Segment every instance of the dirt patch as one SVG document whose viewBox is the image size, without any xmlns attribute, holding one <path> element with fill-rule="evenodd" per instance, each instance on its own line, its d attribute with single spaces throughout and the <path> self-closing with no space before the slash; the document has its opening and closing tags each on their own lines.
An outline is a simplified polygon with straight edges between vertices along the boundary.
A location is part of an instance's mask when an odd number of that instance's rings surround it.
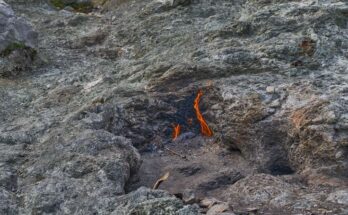
<svg viewBox="0 0 348 215">
<path fill-rule="evenodd" d="M 143 162 L 137 175 L 134 175 L 128 187 L 128 191 L 134 190 L 141 186 L 152 187 L 156 180 L 166 172 L 170 172 L 170 176 L 167 180 L 163 182 L 159 188 L 166 190 L 173 194 L 183 193 L 191 189 L 197 198 L 212 197 L 219 198 L 223 198 L 223 194 L 225 189 L 247 175 L 255 172 L 256 169 L 242 157 L 238 151 L 231 152 L 217 143 L 216 139 L 212 138 L 205 138 L 200 136 L 196 136 L 182 141 L 176 141 L 169 143 L 156 152 L 142 154 L 142 158 Z"/>
</svg>

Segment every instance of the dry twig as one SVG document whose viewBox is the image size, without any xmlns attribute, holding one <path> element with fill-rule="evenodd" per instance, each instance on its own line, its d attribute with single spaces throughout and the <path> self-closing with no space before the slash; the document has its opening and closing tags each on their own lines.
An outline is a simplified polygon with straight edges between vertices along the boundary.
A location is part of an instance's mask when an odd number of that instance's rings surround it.
<svg viewBox="0 0 348 215">
<path fill-rule="evenodd" d="M 178 156 L 182 158 L 183 159 L 188 160 L 186 156 L 180 154 L 171 149 L 167 148 L 169 147 L 164 147 L 164 149 L 165 149 L 172 153 L 173 154 Z"/>
<path fill-rule="evenodd" d="M 158 188 L 162 182 L 167 180 L 170 174 L 168 171 L 166 174 L 165 174 L 157 180 L 153 187 L 153 189 L 158 189 Z"/>
</svg>

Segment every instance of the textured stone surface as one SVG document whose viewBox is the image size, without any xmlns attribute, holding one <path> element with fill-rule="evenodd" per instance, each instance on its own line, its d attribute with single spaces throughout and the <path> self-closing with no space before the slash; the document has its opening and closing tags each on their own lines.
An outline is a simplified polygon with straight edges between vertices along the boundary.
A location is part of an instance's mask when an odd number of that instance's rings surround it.
<svg viewBox="0 0 348 215">
<path fill-rule="evenodd" d="M 182 202 L 178 199 L 172 196 L 165 192 L 161 191 L 154 191 L 143 187 L 131 193 L 118 198 L 116 201 L 118 205 L 112 214 L 114 215 L 121 214 L 159 214 L 157 215 L 164 214 L 192 215 L 198 213 L 198 206 L 184 206 Z"/>
<path fill-rule="evenodd" d="M 303 210 L 307 210 L 319 213 L 323 213 L 323 210 L 327 209 L 331 202 L 336 204 L 336 207 L 330 208 L 332 214 L 343 214 L 347 211 L 343 205 L 346 205 L 345 200 L 346 191 L 338 189 L 337 191 L 330 189 L 326 190 L 314 189 L 309 189 L 304 187 L 300 187 L 301 184 L 292 182 L 288 182 L 282 178 L 277 178 L 277 177 L 265 174 L 256 174 L 258 175 L 249 176 L 244 179 L 242 179 L 230 187 L 230 190 L 226 192 L 231 203 L 235 209 L 242 209 L 242 204 L 246 208 L 255 208 L 259 210 L 262 209 L 266 204 L 268 208 L 273 208 L 274 211 L 280 211 L 284 210 L 282 213 L 294 214 L 299 213 Z"/>
<path fill-rule="evenodd" d="M 17 17 L 11 7 L 2 0 L 0 2 L 0 76 L 10 76 L 17 73 L 18 70 L 23 70 L 30 67 L 30 64 L 33 62 L 36 55 L 34 48 L 36 48 L 38 37 L 38 33 L 34 30 L 27 20 L 21 17 Z"/>
<path fill-rule="evenodd" d="M 7 47 L 13 43 L 21 43 L 32 48 L 35 48 L 37 44 L 37 33 L 33 30 L 31 25 L 25 19 L 17 17 L 11 7 L 2 0 L 0 2 L 0 17 L 1 21 L 0 42 L 0 52 L 3 52 Z"/>
<path fill-rule="evenodd" d="M 41 151 L 36 155 L 32 155 L 38 158 L 28 163 L 22 170 L 26 180 L 22 182 L 32 184 L 31 186 L 24 189 L 25 195 L 23 196 L 25 205 L 24 212 L 28 214 L 33 213 L 59 213 L 59 211 L 64 211 L 64 213 L 79 213 L 88 214 L 96 212 L 103 213 L 111 208 L 115 201 L 114 196 L 124 194 L 124 187 L 131 173 L 137 171 L 139 164 L 139 156 L 135 149 L 131 146 L 131 142 L 125 138 L 115 136 L 105 131 L 91 131 L 87 130 L 65 142 L 64 138 L 51 139 L 44 143 L 45 146 L 40 145 Z M 74 202 L 80 202 L 77 206 Z"/>
<path fill-rule="evenodd" d="M 151 191 L 144 188 L 136 189 L 142 185 L 150 186 L 166 171 L 171 171 L 171 177 L 159 187 L 172 192 L 191 189 L 193 193 L 217 198 L 230 206 L 236 214 L 256 211 L 272 214 L 300 213 L 329 214 L 347 214 L 346 190 L 347 186 L 348 70 L 348 28 L 347 3 L 343 0 L 297 1 L 213 0 L 171 1 L 151 0 L 117 1 L 111 0 L 84 14 L 70 8 L 58 10 L 43 0 L 20 1 L 9 0 L 15 12 L 30 21 L 40 34 L 37 50 L 45 63 L 24 76 L 0 79 L 0 213 L 15 214 L 112 214 L 138 212 L 146 214 L 197 214 L 199 209 L 194 206 L 184 205 L 182 201 L 163 191 Z M 207 122 L 214 132 L 214 137 L 202 138 L 192 105 L 199 88 L 204 92 L 199 106 Z M 179 123 L 183 134 L 175 141 L 171 141 L 172 126 Z M 141 167 L 139 154 L 134 146 L 141 152 L 144 161 Z M 13 52 L 12 59 L 21 60 Z"/>
</svg>

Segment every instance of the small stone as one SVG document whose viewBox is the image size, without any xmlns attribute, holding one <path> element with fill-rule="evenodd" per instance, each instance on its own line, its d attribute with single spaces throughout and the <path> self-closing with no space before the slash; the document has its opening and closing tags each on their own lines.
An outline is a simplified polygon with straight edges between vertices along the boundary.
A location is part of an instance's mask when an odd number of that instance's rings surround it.
<svg viewBox="0 0 348 215">
<path fill-rule="evenodd" d="M 342 151 L 338 151 L 335 155 L 336 160 L 337 159 L 341 158 L 344 154 L 344 152 Z"/>
<path fill-rule="evenodd" d="M 211 109 L 214 110 L 221 110 L 221 105 L 220 104 L 216 104 L 212 106 Z"/>
<path fill-rule="evenodd" d="M 266 88 L 266 92 L 269 93 L 275 93 L 275 87 L 273 86 L 269 86 Z"/>
<path fill-rule="evenodd" d="M 267 108 L 267 112 L 270 114 L 274 114 L 276 111 L 277 110 L 273 108 L 269 108 L 268 110 Z"/>
<path fill-rule="evenodd" d="M 326 118 L 327 122 L 331 124 L 331 123 L 335 123 L 337 120 L 337 119 L 336 115 L 334 111 L 330 111 L 326 113 Z"/>
<path fill-rule="evenodd" d="M 186 189 L 183 193 L 183 198 L 182 198 L 185 204 L 193 204 L 197 202 L 197 200 L 193 191 L 194 190 Z"/>
<path fill-rule="evenodd" d="M 222 204 L 217 204 L 213 206 L 207 211 L 207 215 L 217 215 L 223 213 L 221 212 L 225 212 L 229 210 L 230 210 L 230 208 L 228 204 L 226 203 L 220 203 Z"/>
<path fill-rule="evenodd" d="M 253 207 L 245 209 L 249 212 L 256 212 L 260 209 Z"/>
<path fill-rule="evenodd" d="M 71 12 L 74 12 L 75 11 L 73 7 L 69 6 L 65 6 L 67 7 L 64 7 L 64 10 Z"/>
<path fill-rule="evenodd" d="M 275 108 L 276 108 L 280 106 L 280 102 L 278 98 L 277 100 L 272 101 L 272 104 L 271 102 L 270 107 Z"/>
<path fill-rule="evenodd" d="M 209 208 L 213 206 L 215 204 L 220 203 L 220 201 L 214 198 L 206 198 L 202 200 L 199 205 L 204 208 Z"/>
</svg>

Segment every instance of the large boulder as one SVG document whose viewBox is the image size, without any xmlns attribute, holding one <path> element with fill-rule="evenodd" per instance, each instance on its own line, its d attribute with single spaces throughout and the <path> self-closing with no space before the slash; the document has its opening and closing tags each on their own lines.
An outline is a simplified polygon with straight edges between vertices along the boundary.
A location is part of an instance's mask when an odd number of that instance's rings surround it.
<svg viewBox="0 0 348 215">
<path fill-rule="evenodd" d="M 20 71 L 25 69 L 29 67 L 32 62 L 35 58 L 36 54 L 35 48 L 37 44 L 38 40 L 38 34 L 32 27 L 30 23 L 23 18 L 17 17 L 11 7 L 2 0 L 0 0 L 0 76 L 8 76 L 16 74 Z"/>
<path fill-rule="evenodd" d="M 40 214 L 44 213 L 65 214 L 103 214 L 104 212 L 113 210 L 116 201 L 116 197 L 125 193 L 124 188 L 131 174 L 138 170 L 140 163 L 140 157 L 136 150 L 128 139 L 120 136 L 116 136 L 108 132 L 100 130 L 95 131 L 91 130 L 86 130 L 79 134 L 73 136 L 67 140 L 63 138 L 53 138 L 39 146 L 41 150 L 40 154 L 31 154 L 31 162 L 23 166 L 24 177 L 23 184 L 29 185 L 23 191 L 24 214 Z"/>
<path fill-rule="evenodd" d="M 306 210 L 315 211 L 319 211 L 323 208 L 333 207 L 332 214 L 346 214 L 347 210 L 346 205 L 347 189 L 343 188 L 334 188 L 331 190 L 324 192 L 317 190 L 307 190 L 300 186 L 299 182 L 300 178 L 290 180 L 290 178 L 282 177 L 277 177 L 267 174 L 256 174 L 254 175 L 250 175 L 234 184 L 227 190 L 226 195 L 234 209 L 238 209 L 240 207 L 247 207 L 257 209 L 261 208 L 266 205 L 267 205 L 263 212 L 268 215 L 267 210 L 272 210 L 271 214 L 284 214 L 284 208 L 288 208 L 285 210 L 290 214 L 297 214 L 301 211 Z M 277 213 L 273 212 L 278 211 Z"/>
</svg>

